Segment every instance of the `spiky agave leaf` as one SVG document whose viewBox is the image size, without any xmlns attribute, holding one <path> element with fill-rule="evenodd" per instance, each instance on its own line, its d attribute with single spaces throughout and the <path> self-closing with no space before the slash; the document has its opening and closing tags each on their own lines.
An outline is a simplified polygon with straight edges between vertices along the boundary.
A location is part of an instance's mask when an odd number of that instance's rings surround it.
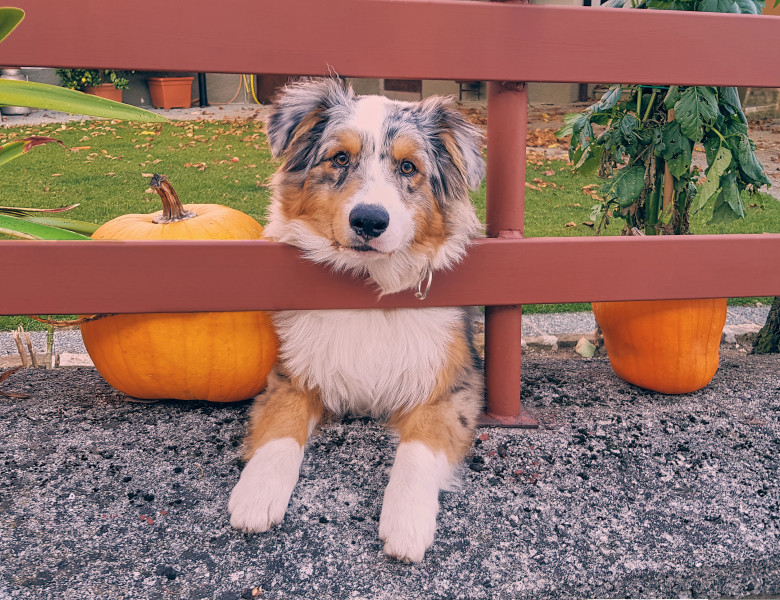
<svg viewBox="0 0 780 600">
<path fill-rule="evenodd" d="M 14 141 L 0 146 L 0 165 L 1 165 L 17 158 L 28 152 L 32 147 L 49 143 L 56 143 L 64 147 L 64 143 L 60 140 L 54 138 L 42 136 L 29 136 L 29 137 Z"/>
<path fill-rule="evenodd" d="M 0 7 L 0 42 L 24 19 L 24 11 L 18 8 L 8 7 Z"/>
<path fill-rule="evenodd" d="M 168 119 L 162 115 L 120 102 L 113 101 L 66 88 L 35 82 L 10 80 L 2 79 L 0 83 L 0 104 L 16 106 L 24 106 L 90 116 L 131 121 L 152 122 L 166 122 Z"/>
<path fill-rule="evenodd" d="M 0 214 L 0 234 L 3 234 L 22 239 L 41 240 L 90 240 L 88 236 L 65 229 L 50 226 L 38 223 L 31 222 L 27 220 L 13 216 Z"/>
</svg>

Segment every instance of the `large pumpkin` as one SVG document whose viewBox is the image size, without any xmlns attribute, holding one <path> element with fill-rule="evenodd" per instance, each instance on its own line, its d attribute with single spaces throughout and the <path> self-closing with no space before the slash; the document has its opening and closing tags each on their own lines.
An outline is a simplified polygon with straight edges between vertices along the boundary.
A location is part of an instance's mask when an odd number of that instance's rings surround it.
<svg viewBox="0 0 780 600">
<path fill-rule="evenodd" d="M 277 339 L 267 312 L 249 312 L 165 313 L 113 315 L 81 324 L 83 342 L 98 371 L 109 384 L 128 395 L 145 399 L 163 398 L 227 402 L 244 400 L 255 395 L 265 386 L 266 378 L 276 359 Z M 178 240 L 199 239 L 261 239 L 263 229 L 259 223 L 244 213 L 227 207 L 211 204 L 190 204 L 182 206 L 169 182 L 156 174 L 151 183 L 163 201 L 164 211 L 145 215 L 124 215 L 103 225 L 92 235 L 93 239 Z"/>
<path fill-rule="evenodd" d="M 595 318 L 602 330 L 605 348 L 613 369 L 618 376 L 640 387 L 667 394 L 687 393 L 700 389 L 710 382 L 718 367 L 720 342 L 726 318 L 727 306 L 726 299 L 698 299 L 692 300 L 635 301 L 627 302 L 594 302 L 592 306 Z"/>
</svg>

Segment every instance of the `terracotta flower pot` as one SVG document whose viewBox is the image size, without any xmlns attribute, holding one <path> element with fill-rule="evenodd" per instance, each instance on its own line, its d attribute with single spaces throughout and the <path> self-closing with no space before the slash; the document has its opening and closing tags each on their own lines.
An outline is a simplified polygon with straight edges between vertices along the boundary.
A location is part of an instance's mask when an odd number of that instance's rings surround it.
<svg viewBox="0 0 780 600">
<path fill-rule="evenodd" d="M 706 386 L 712 379 L 718 367 L 720 342 L 726 318 L 727 306 L 726 299 L 702 299 L 698 300 L 675 300 L 620 302 L 593 302 L 593 313 L 602 330 L 604 343 L 612 368 L 619 377 L 637 386 L 666 394 L 688 393 Z"/>
<path fill-rule="evenodd" d="M 85 93 L 94 95 L 111 100 L 119 102 L 122 102 L 122 95 L 123 91 L 121 89 L 117 89 L 112 83 L 104 83 L 99 86 L 91 87 L 86 87 L 84 90 Z"/>
<path fill-rule="evenodd" d="M 147 78 L 151 99 L 152 105 L 157 108 L 169 109 L 174 108 L 188 108 L 191 106 L 193 77 L 151 77 Z"/>
</svg>

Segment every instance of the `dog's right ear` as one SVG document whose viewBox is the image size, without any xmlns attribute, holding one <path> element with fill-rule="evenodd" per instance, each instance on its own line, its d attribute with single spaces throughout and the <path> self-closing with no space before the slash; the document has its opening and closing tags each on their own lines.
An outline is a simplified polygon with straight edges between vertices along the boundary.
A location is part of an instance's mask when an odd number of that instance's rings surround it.
<svg viewBox="0 0 780 600">
<path fill-rule="evenodd" d="M 340 80 L 335 78 L 307 79 L 288 84 L 276 98 L 267 128 L 268 137 L 274 158 L 285 156 L 298 140 L 305 138 L 310 142 L 315 141 L 309 138 L 320 134 L 328 117 L 326 111 L 335 106 L 348 104 L 354 97 L 353 91 Z"/>
</svg>

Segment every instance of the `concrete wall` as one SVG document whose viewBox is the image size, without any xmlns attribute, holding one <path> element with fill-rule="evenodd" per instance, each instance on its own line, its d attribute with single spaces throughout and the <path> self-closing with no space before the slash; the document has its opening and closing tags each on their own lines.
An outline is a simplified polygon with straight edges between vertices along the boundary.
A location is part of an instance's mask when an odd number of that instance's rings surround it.
<svg viewBox="0 0 780 600">
<path fill-rule="evenodd" d="M 245 89 L 240 75 L 232 74 L 220 74 L 208 73 L 207 78 L 208 99 L 210 104 L 226 103 L 235 97 L 235 102 L 249 103 L 253 102 L 251 93 Z M 151 104 L 146 77 L 162 75 L 161 73 L 136 72 L 129 77 L 130 83 L 129 88 L 123 91 L 123 101 L 136 106 L 147 107 Z M 54 85 L 59 85 L 60 81 L 53 68 L 23 68 L 22 72 L 29 80 Z M 193 105 L 197 105 L 199 94 L 198 81 L 195 73 L 185 73 L 189 76 L 194 76 L 192 88 Z"/>
<path fill-rule="evenodd" d="M 459 97 L 459 85 L 456 81 L 433 80 L 422 80 L 422 94 L 403 92 L 385 91 L 383 79 L 350 78 L 348 80 L 357 94 L 384 94 L 395 99 L 406 100 L 416 100 L 434 95 L 453 96 L 457 101 Z M 216 105 L 230 102 L 253 103 L 252 94 L 245 89 L 240 75 L 209 73 L 207 77 L 208 104 Z M 533 103 L 567 103 L 578 100 L 578 84 L 533 83 L 529 84 L 529 100 Z M 163 74 L 157 73 L 136 72 L 130 76 L 130 84 L 123 94 L 123 101 L 136 106 L 147 107 L 151 105 L 146 78 Z M 54 69 L 42 68 L 23 68 L 22 72 L 31 80 L 56 85 L 60 83 Z M 487 82 L 481 82 L 479 98 L 472 92 L 463 92 L 462 101 L 486 101 L 487 93 Z M 197 106 L 199 95 L 198 81 L 195 73 L 186 73 L 195 77 L 192 86 L 193 106 Z"/>
</svg>

